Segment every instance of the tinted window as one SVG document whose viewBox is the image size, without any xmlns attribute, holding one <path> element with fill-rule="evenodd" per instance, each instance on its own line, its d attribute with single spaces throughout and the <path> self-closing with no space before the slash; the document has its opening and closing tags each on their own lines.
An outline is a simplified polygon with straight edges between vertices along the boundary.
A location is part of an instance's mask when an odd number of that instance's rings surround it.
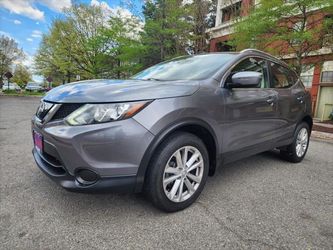
<svg viewBox="0 0 333 250">
<path fill-rule="evenodd" d="M 267 65 L 265 60 L 260 58 L 256 58 L 252 57 L 254 58 L 249 58 L 244 60 L 237 65 L 232 69 L 231 73 L 227 79 L 227 82 L 231 82 L 231 77 L 236 73 L 246 71 L 252 71 L 262 73 L 263 76 L 260 88 L 264 88 L 268 87 Z"/>
<path fill-rule="evenodd" d="M 132 79 L 149 80 L 149 79 L 164 80 L 195 80 L 206 79 L 213 76 L 218 70 L 235 56 L 234 54 L 208 54 L 206 55 L 202 55 L 182 57 L 158 64 L 147 69 L 139 73 L 132 77 Z"/>
<path fill-rule="evenodd" d="M 274 88 L 288 88 L 292 86 L 292 85 L 296 83 L 298 78 L 294 72 L 285 67 L 275 63 L 271 62 L 270 61 L 271 75 L 271 87 Z"/>
</svg>

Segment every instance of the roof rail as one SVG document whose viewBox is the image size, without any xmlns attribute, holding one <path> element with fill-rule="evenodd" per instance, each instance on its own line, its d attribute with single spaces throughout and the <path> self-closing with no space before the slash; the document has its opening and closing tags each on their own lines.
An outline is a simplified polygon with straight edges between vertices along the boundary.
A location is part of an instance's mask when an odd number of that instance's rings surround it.
<svg viewBox="0 0 333 250">
<path fill-rule="evenodd" d="M 251 52 L 258 52 L 272 57 L 275 57 L 271 55 L 270 54 L 257 49 L 253 49 L 249 48 L 250 49 L 245 49 L 241 51 L 240 52 L 240 53 Z"/>
<path fill-rule="evenodd" d="M 240 52 L 240 53 L 253 52 L 261 53 L 262 54 L 268 56 L 277 60 L 285 64 L 286 65 L 287 65 L 284 61 L 277 57 L 270 54 L 266 52 L 264 52 L 260 50 L 256 49 L 251 49 L 251 48 L 249 49 L 245 49 L 241 51 Z"/>
</svg>

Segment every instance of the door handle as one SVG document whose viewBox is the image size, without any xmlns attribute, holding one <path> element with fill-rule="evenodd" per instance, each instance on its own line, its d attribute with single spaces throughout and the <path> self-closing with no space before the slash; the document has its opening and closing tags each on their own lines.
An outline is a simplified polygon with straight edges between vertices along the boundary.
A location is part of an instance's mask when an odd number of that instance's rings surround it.
<svg viewBox="0 0 333 250">
<path fill-rule="evenodd" d="M 298 96 L 297 99 L 300 103 L 303 103 L 304 101 L 304 96 Z"/>
<path fill-rule="evenodd" d="M 270 105 L 273 106 L 276 99 L 274 96 L 272 96 L 268 97 L 269 98 L 265 101 Z"/>
</svg>

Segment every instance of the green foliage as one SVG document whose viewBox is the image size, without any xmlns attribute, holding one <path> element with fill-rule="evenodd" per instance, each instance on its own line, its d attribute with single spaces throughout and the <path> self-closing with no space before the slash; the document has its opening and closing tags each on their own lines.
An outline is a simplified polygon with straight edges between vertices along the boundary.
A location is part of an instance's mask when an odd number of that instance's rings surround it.
<svg viewBox="0 0 333 250">
<path fill-rule="evenodd" d="M 71 70 L 74 66 L 72 62 L 69 59 L 71 52 L 69 49 L 70 45 L 66 37 L 64 39 L 64 33 L 62 33 L 62 29 L 65 28 L 67 23 L 61 20 L 55 20 L 52 24 L 51 29 L 49 34 L 43 36 L 42 41 L 38 50 L 35 57 L 35 63 L 36 73 L 40 74 L 46 77 L 52 77 L 55 82 L 65 82 L 66 76 L 70 78 L 72 74 Z"/>
<path fill-rule="evenodd" d="M 145 21 L 144 32 L 142 32 L 142 41 L 145 53 L 144 56 L 145 64 L 148 65 L 154 64 L 170 58 L 176 56 L 185 54 L 190 42 L 189 38 L 191 29 L 191 24 L 187 21 L 190 13 L 189 12 L 188 6 L 183 6 L 182 1 L 176 0 L 157 0 L 155 1 L 147 1 L 146 5 L 144 6 L 143 13 L 145 17 Z"/>
<path fill-rule="evenodd" d="M 7 95 L 18 96 L 42 96 L 46 93 L 42 92 L 24 91 L 25 90 L 20 91 L 12 90 L 3 90 L 3 94 Z"/>
<path fill-rule="evenodd" d="M 333 121 L 333 109 L 329 115 L 329 119 Z"/>
<path fill-rule="evenodd" d="M 207 49 L 207 38 L 206 29 L 214 21 L 214 14 L 207 18 L 207 14 L 215 10 L 216 0 L 212 2 L 207 0 L 196 0 L 191 3 L 185 4 L 180 0 L 151 0 L 146 2 L 143 8 L 144 22 L 137 17 L 128 13 L 112 12 L 106 13 L 100 7 L 82 4 L 75 5 L 66 10 L 64 18 L 55 20 L 51 25 L 49 33 L 44 36 L 35 59 L 36 72 L 46 77 L 51 76 L 55 84 L 69 82 L 75 79 L 76 75 L 80 75 L 81 80 L 96 78 L 127 78 L 146 67 L 170 58 L 190 53 L 197 53 Z"/>
<path fill-rule="evenodd" d="M 23 50 L 18 48 L 18 44 L 14 39 L 1 35 L 0 38 L 0 83 L 1 85 L 3 79 L 3 75 L 8 71 L 14 62 L 15 61 L 23 57 Z"/>
<path fill-rule="evenodd" d="M 292 0 L 287 2 L 283 0 L 261 0 L 260 5 L 251 10 L 251 14 L 236 24 L 235 31 L 231 45 L 236 46 L 238 50 L 246 48 L 256 48 L 276 55 L 295 54 L 296 60 L 294 64 L 296 71 L 301 72 L 302 63 L 302 59 L 308 55 L 312 51 L 316 50 L 323 39 L 325 33 L 321 24 L 322 20 L 310 18 L 315 9 L 322 8 L 328 13 L 332 13 L 332 0 Z"/>
<path fill-rule="evenodd" d="M 82 5 L 75 5 L 65 13 L 66 19 L 58 19 L 53 22 L 49 34 L 44 36 L 40 47 L 35 58 L 37 72 L 45 76 L 51 76 L 57 82 L 71 82 L 76 75 L 80 75 L 80 79 L 100 78 L 107 69 L 108 65 L 106 52 L 108 45 L 107 41 L 101 42 L 100 31 L 105 24 L 104 18 L 100 8 L 80 4 Z"/>
<path fill-rule="evenodd" d="M 16 94 L 19 92 L 16 90 L 10 90 L 6 89 L 6 90 L 1 91 L 5 94 L 11 95 Z"/>
<path fill-rule="evenodd" d="M 141 30 L 140 20 L 134 17 L 111 16 L 108 23 L 110 25 L 106 28 L 104 28 L 101 37 L 104 38 L 109 38 L 109 42 L 110 46 L 108 52 L 107 50 L 107 55 L 111 58 L 110 62 L 112 66 L 108 72 L 108 75 L 105 77 L 114 78 L 126 78 L 136 73 L 142 69 L 142 64 L 140 59 L 143 52 L 143 47 L 140 40 L 140 35 L 139 33 Z M 101 44 L 105 43 L 104 39 L 100 39 Z"/>
<path fill-rule="evenodd" d="M 31 81 L 32 77 L 31 74 L 25 66 L 21 64 L 17 64 L 13 76 L 13 78 L 11 78 L 11 82 L 15 82 L 16 83 L 22 88 L 30 81 Z"/>
<path fill-rule="evenodd" d="M 191 42 L 189 48 L 190 52 L 194 54 L 206 51 L 208 50 L 208 44 L 207 42 L 209 38 L 207 32 L 206 32 L 208 28 L 214 27 L 215 23 L 217 3 L 217 1 L 211 1 L 193 0 L 192 3 L 187 5 L 188 10 L 190 14 L 188 18 L 191 24 L 191 29 L 190 34 L 191 34 L 189 38 Z"/>
</svg>

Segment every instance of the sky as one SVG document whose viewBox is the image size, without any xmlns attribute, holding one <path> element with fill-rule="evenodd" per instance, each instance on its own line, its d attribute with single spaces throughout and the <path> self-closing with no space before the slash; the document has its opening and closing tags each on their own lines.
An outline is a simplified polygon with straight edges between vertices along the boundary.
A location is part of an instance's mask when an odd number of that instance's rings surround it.
<svg viewBox="0 0 333 250">
<path fill-rule="evenodd" d="M 62 11 L 63 9 L 71 6 L 73 2 L 78 3 L 83 3 L 91 5 L 98 5 L 106 9 L 116 9 L 120 8 L 125 9 L 130 9 L 131 12 L 138 15 L 141 9 L 142 1 L 138 0 L 133 1 L 129 0 L 0 0 L 0 35 L 6 35 L 16 40 L 20 48 L 22 48 L 26 55 L 22 63 L 26 66 L 31 69 L 33 68 L 33 58 L 39 46 L 43 33 L 47 33 L 53 19 L 63 17 Z M 33 80 L 38 81 L 42 81 L 41 77 L 33 74 Z"/>
</svg>

